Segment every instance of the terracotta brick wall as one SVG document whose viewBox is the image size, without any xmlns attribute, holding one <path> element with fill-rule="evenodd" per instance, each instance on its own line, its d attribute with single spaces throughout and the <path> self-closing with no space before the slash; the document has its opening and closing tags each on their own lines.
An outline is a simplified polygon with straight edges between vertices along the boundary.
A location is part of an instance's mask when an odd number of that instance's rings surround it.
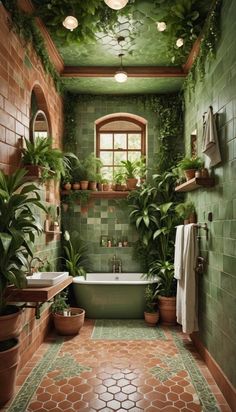
<svg viewBox="0 0 236 412">
<path fill-rule="evenodd" d="M 40 109 L 44 110 L 47 114 L 54 146 L 59 148 L 61 144 L 62 132 L 63 114 L 62 99 L 55 89 L 53 81 L 49 75 L 45 74 L 40 61 L 31 46 L 25 45 L 10 28 L 8 19 L 9 17 L 1 3 L 0 6 L 0 168 L 9 174 L 19 166 L 20 160 L 20 149 L 19 138 L 23 136 L 29 137 L 30 112 L 31 94 L 33 89 L 38 90 L 37 96 L 43 96 Z M 23 316 L 23 330 L 20 338 L 22 343 L 21 367 L 23 366 L 32 355 L 42 341 L 50 326 L 49 311 L 47 304 L 39 321 L 34 318 L 34 309 L 25 309 Z M 46 235 L 42 235 L 39 242 L 36 247 L 36 255 L 41 256 L 46 254 L 49 256 L 56 256 L 59 245 L 58 235 L 51 239 L 47 239 Z M 52 183 L 50 193 L 48 193 L 48 187 L 42 188 L 44 198 L 54 203 L 59 203 L 58 187 Z"/>
<path fill-rule="evenodd" d="M 63 114 L 62 113 L 62 99 L 56 91 L 54 87 L 53 81 L 50 76 L 45 74 L 39 59 L 30 46 L 24 44 L 10 28 L 8 19 L 8 15 L 2 5 L 0 5 L 0 168 L 8 172 L 12 171 L 18 167 L 20 159 L 19 140 L 21 136 L 29 137 L 29 129 L 31 93 L 34 87 L 39 87 L 43 93 L 46 103 L 45 111 L 49 114 L 49 123 L 51 126 L 51 134 L 53 138 L 53 144 L 59 147 L 61 142 Z M 45 106 L 45 102 L 41 103 Z"/>
</svg>

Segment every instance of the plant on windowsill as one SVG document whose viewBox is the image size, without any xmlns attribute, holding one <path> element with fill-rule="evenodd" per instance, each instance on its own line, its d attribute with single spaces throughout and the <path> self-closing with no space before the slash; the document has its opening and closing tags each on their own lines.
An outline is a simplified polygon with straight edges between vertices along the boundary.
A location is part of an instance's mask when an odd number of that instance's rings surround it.
<svg viewBox="0 0 236 412">
<path fill-rule="evenodd" d="M 155 293 L 155 289 L 154 284 L 152 285 L 147 285 L 145 289 L 144 295 L 145 297 L 145 310 L 144 314 L 145 322 L 146 322 L 148 326 L 155 326 L 157 323 L 159 319 L 159 314 L 156 294 Z"/>
<path fill-rule="evenodd" d="M 65 336 L 70 335 L 74 335 L 78 334 L 84 323 L 85 313 L 84 309 L 71 307 L 67 302 L 68 292 L 64 291 L 55 296 L 54 301 L 51 306 L 51 310 L 56 331 L 61 335 Z"/>
<path fill-rule="evenodd" d="M 124 191 L 128 188 L 127 187 L 125 183 L 126 182 L 125 173 L 124 169 L 120 168 L 119 171 L 117 171 L 114 177 L 114 183 L 116 192 L 117 191 Z"/>
<path fill-rule="evenodd" d="M 182 172 L 183 170 L 186 180 L 189 180 L 195 177 L 195 173 L 197 169 L 198 170 L 202 169 L 204 162 L 200 157 L 184 157 L 183 159 L 178 162 L 177 166 Z"/>
<path fill-rule="evenodd" d="M 138 174 L 138 161 L 134 161 L 132 162 L 129 160 L 125 160 L 127 161 L 121 161 L 121 165 L 123 166 L 124 170 L 124 174 L 126 181 L 127 188 L 128 190 L 132 190 L 136 189 L 136 187 L 138 180 L 137 178 Z"/>
<path fill-rule="evenodd" d="M 46 210 L 40 199 L 37 187 L 33 184 L 24 182 L 25 170 L 19 169 L 9 177 L 0 170 L 0 279 L 0 383 L 0 404 L 4 404 L 14 393 L 16 369 L 18 358 L 19 344 L 17 338 L 21 331 L 21 318 L 22 312 L 17 306 L 7 305 L 6 292 L 8 285 L 13 285 L 18 288 L 26 287 L 26 274 L 23 268 L 27 266 L 27 260 L 28 256 L 33 257 L 33 245 L 35 241 L 36 235 L 42 233 L 42 228 L 34 209 L 39 208 L 46 212 Z"/>
</svg>

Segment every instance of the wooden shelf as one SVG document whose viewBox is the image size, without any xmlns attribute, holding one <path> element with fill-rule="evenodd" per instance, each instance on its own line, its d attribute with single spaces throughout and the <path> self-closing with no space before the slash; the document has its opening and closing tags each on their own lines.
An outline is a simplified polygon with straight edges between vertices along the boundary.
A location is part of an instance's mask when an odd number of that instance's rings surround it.
<svg viewBox="0 0 236 412">
<path fill-rule="evenodd" d="M 194 177 L 193 179 L 189 180 L 178 186 L 175 189 L 176 192 L 187 192 L 195 190 L 201 187 L 213 187 L 215 184 L 215 179 L 210 177 Z"/>
<path fill-rule="evenodd" d="M 91 190 L 89 194 L 89 199 L 109 199 L 126 198 L 130 192 L 128 191 L 93 191 Z M 61 195 L 68 195 L 74 192 L 76 193 L 80 192 L 84 192 L 80 190 L 76 191 L 70 190 L 71 191 L 62 190 L 61 193 Z"/>
<path fill-rule="evenodd" d="M 7 288 L 6 295 L 7 301 L 12 302 L 46 302 L 52 299 L 56 295 L 64 289 L 70 284 L 71 284 L 73 279 L 72 276 L 70 276 L 62 282 L 52 286 L 48 287 L 29 288 L 21 289 L 15 288 L 14 286 L 10 286 Z"/>
</svg>

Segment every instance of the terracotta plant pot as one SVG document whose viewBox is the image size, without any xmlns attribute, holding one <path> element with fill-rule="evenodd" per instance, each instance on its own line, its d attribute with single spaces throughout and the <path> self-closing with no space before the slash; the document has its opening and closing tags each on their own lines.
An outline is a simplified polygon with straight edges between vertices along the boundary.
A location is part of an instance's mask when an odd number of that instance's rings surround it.
<svg viewBox="0 0 236 412">
<path fill-rule="evenodd" d="M 79 190 L 80 188 L 80 183 L 79 182 L 75 182 L 75 184 L 74 182 L 72 186 L 73 190 Z"/>
<path fill-rule="evenodd" d="M 80 181 L 80 186 L 81 190 L 88 190 L 88 186 L 89 182 L 87 181 Z"/>
<path fill-rule="evenodd" d="M 152 327 L 156 325 L 158 323 L 159 317 L 159 311 L 155 312 L 144 312 L 144 314 L 145 322 L 146 322 L 148 326 Z"/>
<path fill-rule="evenodd" d="M 130 178 L 126 180 L 127 188 L 129 190 L 135 190 L 136 188 L 136 184 L 137 186 L 138 179 L 134 178 Z"/>
<path fill-rule="evenodd" d="M 97 189 L 97 182 L 93 181 L 89 181 L 89 187 L 88 185 L 89 189 L 90 190 L 96 191 Z"/>
<path fill-rule="evenodd" d="M 78 334 L 84 323 L 85 314 L 85 310 L 80 308 L 70 308 L 71 314 L 71 316 L 66 316 L 62 314 L 57 313 L 53 313 L 53 315 L 54 325 L 57 332 L 61 335 L 74 335 Z"/>
<path fill-rule="evenodd" d="M 109 191 L 110 189 L 110 184 L 108 183 L 103 183 L 103 191 Z"/>
<path fill-rule="evenodd" d="M 2 341 L 19 336 L 20 333 L 22 328 L 22 314 L 23 312 L 16 306 L 10 306 L 9 304 L 9 314 L 0 316 L 0 341 Z"/>
<path fill-rule="evenodd" d="M 158 299 L 159 303 L 160 321 L 162 325 L 176 325 L 176 297 L 169 297 L 159 296 Z"/>
<path fill-rule="evenodd" d="M 188 169 L 190 170 L 185 170 L 184 173 L 187 181 L 190 180 L 195 177 L 195 175 L 196 169 Z"/>
<path fill-rule="evenodd" d="M 97 185 L 98 191 L 103 191 L 103 184 L 102 183 L 98 183 Z"/>
<path fill-rule="evenodd" d="M 197 217 L 196 213 L 192 213 L 189 217 L 189 223 L 197 223 Z"/>
<path fill-rule="evenodd" d="M 71 183 L 68 182 L 64 184 L 64 189 L 67 190 L 71 190 Z"/>
<path fill-rule="evenodd" d="M 14 346 L 7 350 L 2 350 L 0 343 L 0 406 L 2 406 L 14 395 L 16 379 L 17 369 L 18 364 L 19 360 L 19 351 L 20 345 L 18 339 L 13 339 L 13 344 Z"/>
</svg>

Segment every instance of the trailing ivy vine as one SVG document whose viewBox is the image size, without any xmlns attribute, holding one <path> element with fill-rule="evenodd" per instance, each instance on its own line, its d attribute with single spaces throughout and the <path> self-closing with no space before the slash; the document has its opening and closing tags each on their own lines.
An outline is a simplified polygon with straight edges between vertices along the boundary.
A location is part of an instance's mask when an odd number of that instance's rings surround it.
<svg viewBox="0 0 236 412">
<path fill-rule="evenodd" d="M 199 54 L 198 54 L 186 79 L 184 87 L 189 93 L 189 97 L 191 98 L 191 91 L 194 91 L 195 85 L 197 80 L 203 81 L 205 75 L 205 71 L 206 61 L 215 57 L 216 50 L 217 46 L 220 36 L 220 17 L 222 2 L 222 0 L 215 0 L 215 1 L 206 21 L 202 33 Z"/>
<path fill-rule="evenodd" d="M 40 59 L 45 72 L 49 74 L 52 78 L 56 87 L 57 91 L 61 91 L 61 82 L 60 77 L 57 71 L 54 66 L 51 62 L 46 49 L 43 37 L 40 32 L 35 23 L 34 17 L 22 11 L 18 8 L 16 0 L 3 0 L 2 2 L 7 11 L 11 14 L 11 21 L 12 29 L 24 40 L 25 44 L 31 43 L 36 53 Z"/>
</svg>

